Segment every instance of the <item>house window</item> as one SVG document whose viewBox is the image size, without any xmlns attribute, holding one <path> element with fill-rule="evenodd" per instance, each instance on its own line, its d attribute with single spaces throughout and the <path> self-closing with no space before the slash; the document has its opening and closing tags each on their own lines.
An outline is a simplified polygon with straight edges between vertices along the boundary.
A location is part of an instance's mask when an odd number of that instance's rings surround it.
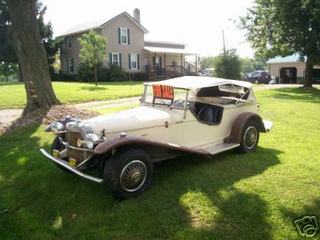
<svg viewBox="0 0 320 240">
<path fill-rule="evenodd" d="M 70 48 L 72 47 L 72 42 L 70 37 L 67 37 L 67 47 Z"/>
<path fill-rule="evenodd" d="M 120 38 L 121 44 L 126 45 L 128 44 L 128 28 L 120 28 Z"/>
<path fill-rule="evenodd" d="M 131 66 L 130 64 L 132 70 L 137 70 L 138 68 L 138 59 L 137 54 L 131 54 L 130 57 L 131 61 L 130 62 Z"/>
<path fill-rule="evenodd" d="M 120 66 L 120 58 L 119 53 L 112 53 L 112 64 L 119 66 Z"/>
<path fill-rule="evenodd" d="M 68 69 L 69 73 L 74 73 L 74 59 L 72 58 L 68 60 Z"/>
</svg>

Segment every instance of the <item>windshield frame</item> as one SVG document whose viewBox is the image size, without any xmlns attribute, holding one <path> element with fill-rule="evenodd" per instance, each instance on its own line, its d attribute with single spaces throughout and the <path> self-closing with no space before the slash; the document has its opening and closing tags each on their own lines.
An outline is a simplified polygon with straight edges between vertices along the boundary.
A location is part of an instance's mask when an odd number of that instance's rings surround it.
<svg viewBox="0 0 320 240">
<path fill-rule="evenodd" d="M 149 88 L 152 92 L 152 85 L 144 85 L 144 92 L 141 99 L 141 104 L 145 104 L 145 105 L 169 107 L 170 109 L 187 110 L 188 106 L 187 102 L 188 102 L 189 95 L 190 89 L 180 88 L 173 87 L 174 91 L 174 97 L 171 101 L 171 104 L 166 104 L 158 103 L 154 101 L 155 99 L 152 93 L 152 102 L 146 100 L 148 97 L 148 90 Z M 182 90 L 186 92 L 182 94 L 186 95 L 182 98 L 176 99 L 176 90 Z M 176 100 L 183 100 L 184 102 L 183 107 L 179 106 L 178 106 L 174 104 Z M 168 99 L 162 99 L 165 100 L 170 100 Z M 162 98 L 157 98 L 160 99 Z"/>
</svg>

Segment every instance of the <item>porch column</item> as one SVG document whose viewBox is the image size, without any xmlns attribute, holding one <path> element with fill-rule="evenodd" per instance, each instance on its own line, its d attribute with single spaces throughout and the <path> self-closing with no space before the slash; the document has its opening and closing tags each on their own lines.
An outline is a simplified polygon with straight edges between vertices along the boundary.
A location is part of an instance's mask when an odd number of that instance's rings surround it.
<svg viewBox="0 0 320 240">
<path fill-rule="evenodd" d="M 196 53 L 195 58 L 195 65 L 196 69 L 195 72 L 198 73 L 198 58 Z"/>
<path fill-rule="evenodd" d="M 181 61 L 180 59 L 181 63 L 180 61 L 181 65 L 180 63 L 181 69 L 181 73 L 183 73 L 182 62 L 183 53 L 182 55 L 181 53 Z"/>
<path fill-rule="evenodd" d="M 164 53 L 164 68 L 166 71 L 166 53 Z"/>
</svg>

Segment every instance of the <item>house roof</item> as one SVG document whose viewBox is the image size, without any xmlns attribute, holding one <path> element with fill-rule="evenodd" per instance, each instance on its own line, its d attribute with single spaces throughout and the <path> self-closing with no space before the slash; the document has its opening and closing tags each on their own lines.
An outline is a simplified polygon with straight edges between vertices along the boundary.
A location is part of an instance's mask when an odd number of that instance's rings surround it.
<svg viewBox="0 0 320 240">
<path fill-rule="evenodd" d="M 173 48 L 156 47 L 151 47 L 147 46 L 145 47 L 144 48 L 144 49 L 150 52 L 157 53 L 173 53 L 177 54 L 194 55 L 198 53 L 192 53 L 185 49 Z"/>
<path fill-rule="evenodd" d="M 243 87 L 250 88 L 252 87 L 252 84 L 248 82 L 218 78 L 209 77 L 193 76 L 186 76 L 182 77 L 174 78 L 170 79 L 161 81 L 149 82 L 144 83 L 144 85 L 163 85 L 181 89 L 198 89 L 208 87 L 212 87 L 221 85 L 230 84 Z"/>
<path fill-rule="evenodd" d="M 105 19 L 103 20 L 98 20 L 91 22 L 75 26 L 57 37 L 63 37 L 76 34 L 83 33 L 88 31 L 92 29 L 99 29 L 111 23 L 119 17 L 121 16 L 125 16 L 142 30 L 145 32 L 143 33 L 148 33 L 148 30 L 131 16 L 130 14 L 125 11 L 121 13 L 112 18 L 107 21 Z"/>
<path fill-rule="evenodd" d="M 300 55 L 298 54 L 294 54 L 289 56 L 284 57 L 280 57 L 280 56 L 270 59 L 267 62 L 267 64 L 282 63 L 293 63 L 300 62 L 299 59 Z"/>
<path fill-rule="evenodd" d="M 186 45 L 187 44 L 182 43 L 172 42 L 162 41 L 146 40 L 145 41 L 145 46 L 148 47 L 153 47 L 168 48 L 172 48 L 185 49 Z"/>
<path fill-rule="evenodd" d="M 187 44 L 183 43 L 173 42 L 165 41 L 151 40 L 146 40 L 144 41 L 148 43 L 163 44 L 168 44 L 179 45 L 184 46 Z"/>
</svg>

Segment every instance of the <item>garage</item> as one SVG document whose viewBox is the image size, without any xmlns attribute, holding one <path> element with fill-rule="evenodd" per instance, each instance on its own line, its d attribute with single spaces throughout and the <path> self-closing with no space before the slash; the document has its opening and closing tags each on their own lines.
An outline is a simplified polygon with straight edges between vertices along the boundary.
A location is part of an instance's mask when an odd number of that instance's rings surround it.
<svg viewBox="0 0 320 240">
<path fill-rule="evenodd" d="M 276 79 L 277 83 L 289 84 L 293 84 L 297 83 L 299 84 L 303 82 L 305 75 L 305 66 L 306 66 L 305 62 L 301 61 L 299 61 L 299 55 L 295 54 L 290 56 L 284 57 L 278 57 L 268 60 L 267 63 L 269 68 L 269 72 L 273 79 Z M 320 66 L 316 65 L 315 67 L 314 65 L 314 83 L 319 83 L 320 81 Z"/>
<path fill-rule="evenodd" d="M 297 83 L 297 68 L 295 67 L 284 67 L 280 69 L 280 78 L 282 83 Z"/>
</svg>

